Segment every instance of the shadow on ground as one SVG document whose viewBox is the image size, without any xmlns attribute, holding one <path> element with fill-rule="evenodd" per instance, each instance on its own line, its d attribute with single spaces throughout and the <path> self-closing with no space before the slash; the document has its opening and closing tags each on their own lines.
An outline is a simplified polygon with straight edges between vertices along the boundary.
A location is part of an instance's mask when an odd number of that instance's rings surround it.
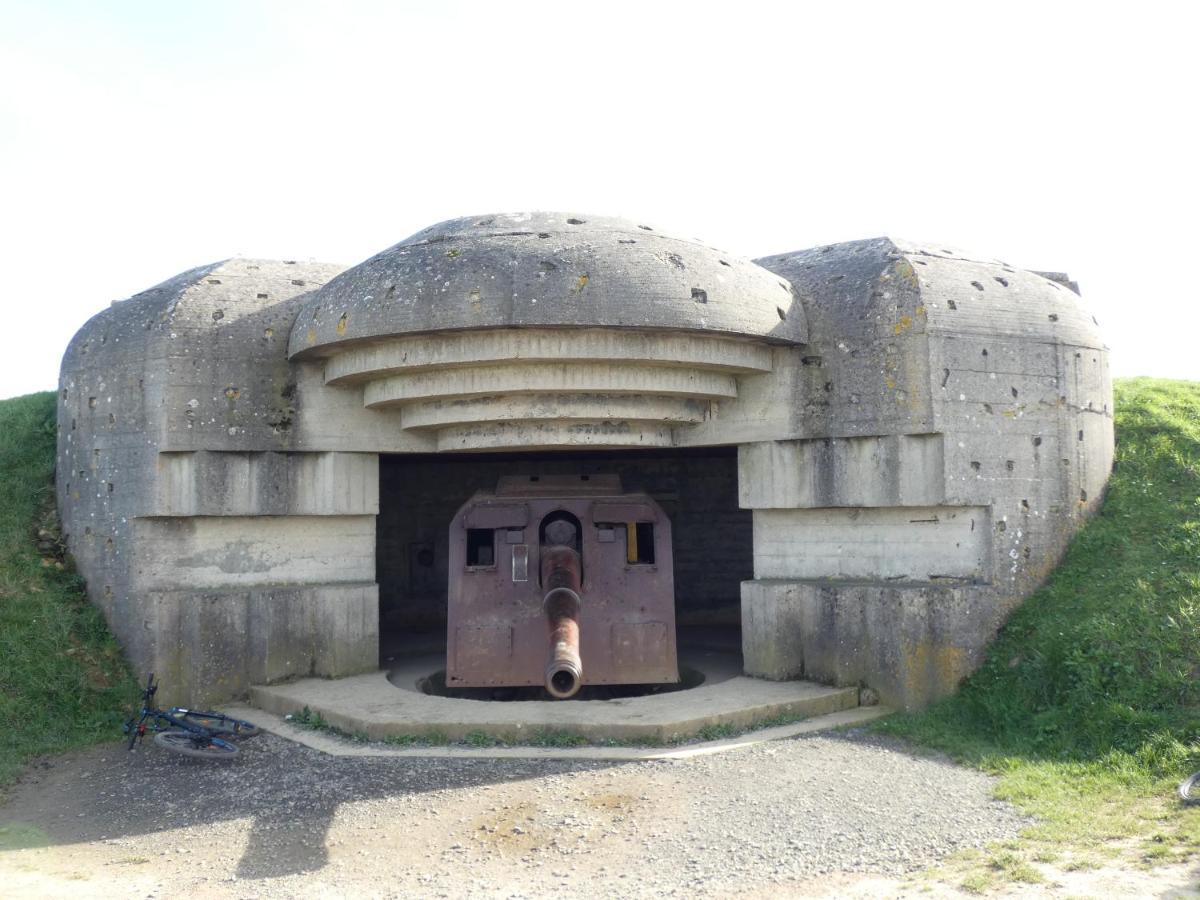
<svg viewBox="0 0 1200 900">
<path fill-rule="evenodd" d="M 236 873 L 238 878 L 259 879 L 318 871 L 327 864 L 327 834 L 341 804 L 484 786 L 550 775 L 605 769 L 616 764 L 597 761 L 464 760 L 332 757 L 266 734 L 243 743 L 241 755 L 231 763 L 197 761 L 174 756 L 148 744 L 130 753 L 119 743 L 36 763 L 13 789 L 0 811 L 0 851 L 29 846 L 86 843 L 253 817 L 254 823 Z"/>
</svg>

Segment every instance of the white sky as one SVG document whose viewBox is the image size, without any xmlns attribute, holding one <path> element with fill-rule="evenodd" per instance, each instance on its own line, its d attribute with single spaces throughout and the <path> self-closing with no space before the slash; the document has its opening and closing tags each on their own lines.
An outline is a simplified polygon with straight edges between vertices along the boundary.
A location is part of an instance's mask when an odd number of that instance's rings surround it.
<svg viewBox="0 0 1200 900">
<path fill-rule="evenodd" d="M 0 397 L 53 388 L 68 338 L 92 313 L 187 268 L 236 255 L 354 263 L 434 222 L 461 215 L 535 208 L 627 215 L 750 257 L 886 233 L 972 248 L 1025 268 L 1065 270 L 1080 282 L 1112 345 L 1114 372 L 1200 379 L 1200 299 L 1194 267 L 1200 236 L 1200 6 L 1193 3 L 824 3 L 492 2 L 485 3 L 71 2 L 0 0 L 0 247 L 7 332 L 0 370 Z"/>
</svg>

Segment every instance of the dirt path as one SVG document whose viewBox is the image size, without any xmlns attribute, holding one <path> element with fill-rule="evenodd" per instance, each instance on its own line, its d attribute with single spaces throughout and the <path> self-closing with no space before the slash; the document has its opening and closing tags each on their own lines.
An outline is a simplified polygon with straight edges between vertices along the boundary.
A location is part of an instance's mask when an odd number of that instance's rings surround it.
<svg viewBox="0 0 1200 900">
<path fill-rule="evenodd" d="M 955 850 L 1014 835 L 1024 823 L 1010 808 L 989 799 L 989 779 L 937 760 L 918 758 L 858 735 L 814 736 L 752 747 L 702 759 L 631 763 L 333 758 L 267 735 L 245 744 L 242 758 L 229 767 L 177 759 L 149 745 L 132 754 L 115 745 L 54 761 L 32 771 L 0 808 L 0 841 L 32 845 L 0 852 L 0 893 L 7 897 L 334 897 L 607 897 L 950 896 L 953 889 L 895 877 L 928 866 Z M 1189 879 L 1183 871 L 1154 884 L 1165 889 Z"/>
</svg>

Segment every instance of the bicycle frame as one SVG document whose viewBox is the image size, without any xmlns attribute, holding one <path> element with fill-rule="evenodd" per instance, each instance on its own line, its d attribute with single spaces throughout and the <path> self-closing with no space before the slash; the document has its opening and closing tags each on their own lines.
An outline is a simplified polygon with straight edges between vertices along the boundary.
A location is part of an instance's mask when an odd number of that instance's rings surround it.
<svg viewBox="0 0 1200 900">
<path fill-rule="evenodd" d="M 157 732 L 170 729 L 186 730 L 200 740 L 212 740 L 215 736 L 214 732 L 183 719 L 180 715 L 190 711 L 175 707 L 166 712 L 151 705 L 158 688 L 154 681 L 154 676 L 152 672 L 142 693 L 142 705 L 139 717 L 135 720 L 131 718 L 125 725 L 126 732 L 130 734 L 129 750 L 133 749 L 137 741 L 143 738 L 147 731 Z"/>
</svg>

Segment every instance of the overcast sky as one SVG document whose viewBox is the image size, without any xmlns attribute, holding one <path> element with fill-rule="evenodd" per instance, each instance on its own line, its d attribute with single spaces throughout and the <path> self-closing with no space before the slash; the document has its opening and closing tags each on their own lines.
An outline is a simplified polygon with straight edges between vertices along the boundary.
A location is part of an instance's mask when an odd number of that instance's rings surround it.
<svg viewBox="0 0 1200 900">
<path fill-rule="evenodd" d="M 1200 200 L 1200 8 L 1197 4 L 949 3 L 813 4 L 598 2 L 519 3 L 83 2 L 0 0 L 0 248 L 8 325 L 0 372 L 0 397 L 53 388 L 65 344 L 88 316 L 192 266 L 237 255 L 353 263 L 438 220 L 489 212 L 544 209 L 627 215 L 749 257 L 883 234 L 964 246 L 1025 268 L 1064 270 L 1079 281 L 1112 346 L 1114 372 L 1200 379 L 1200 300 L 1196 270 Z"/>
</svg>

